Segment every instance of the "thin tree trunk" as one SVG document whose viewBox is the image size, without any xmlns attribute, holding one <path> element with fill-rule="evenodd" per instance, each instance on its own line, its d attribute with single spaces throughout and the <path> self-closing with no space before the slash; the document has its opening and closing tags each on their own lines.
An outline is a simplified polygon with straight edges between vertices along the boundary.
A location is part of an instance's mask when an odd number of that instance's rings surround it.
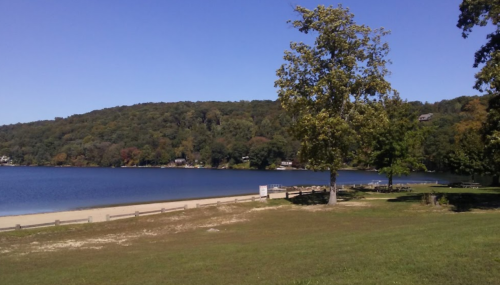
<svg viewBox="0 0 500 285">
<path fill-rule="evenodd" d="M 498 175 L 493 175 L 492 180 L 492 185 L 490 186 L 499 186 L 500 184 L 500 176 Z"/>
<path fill-rule="evenodd" d="M 393 184 L 393 176 L 392 171 L 389 175 L 388 184 L 388 189 L 391 190 L 392 190 Z"/>
<path fill-rule="evenodd" d="M 336 205 L 337 203 L 337 187 L 336 183 L 337 173 L 334 171 L 330 171 L 330 195 L 328 205 Z"/>
</svg>

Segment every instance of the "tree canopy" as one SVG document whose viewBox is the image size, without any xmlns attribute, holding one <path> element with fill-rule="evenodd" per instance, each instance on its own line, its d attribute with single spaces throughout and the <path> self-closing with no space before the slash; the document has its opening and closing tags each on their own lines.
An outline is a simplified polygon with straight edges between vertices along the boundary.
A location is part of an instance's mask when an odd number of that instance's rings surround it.
<svg viewBox="0 0 500 285">
<path fill-rule="evenodd" d="M 460 6 L 461 13 L 456 27 L 462 28 L 462 36 L 466 39 L 471 32 L 474 26 L 486 26 L 489 24 L 496 26 L 496 30 L 487 35 L 487 41 L 475 54 L 474 68 L 484 64 L 480 71 L 476 75 L 476 83 L 475 88 L 481 91 L 484 89 L 495 93 L 500 90 L 500 31 L 500 0 L 464 0 Z"/>
<path fill-rule="evenodd" d="M 500 167 L 500 125 L 498 122 L 498 114 L 500 111 L 500 104 L 498 104 L 500 95 L 500 0 L 463 0 L 460 6 L 461 13 L 458 22 L 457 27 L 461 28 L 463 37 L 466 39 L 476 25 L 482 27 L 489 25 L 495 26 L 495 30 L 491 33 L 487 35 L 487 41 L 475 54 L 474 68 L 481 67 L 480 71 L 475 75 L 476 81 L 475 88 L 480 91 L 486 91 L 495 96 L 490 99 L 488 110 L 487 120 L 482 130 L 482 144 L 485 148 L 486 158 L 489 162 L 490 167 L 486 167 L 487 170 L 492 171 L 495 176 L 499 177 Z M 469 134 L 469 137 L 474 134 Z"/>
<path fill-rule="evenodd" d="M 300 156 L 307 161 L 310 168 L 316 170 L 330 170 L 330 204 L 336 204 L 336 179 L 337 173 L 352 150 L 351 146 L 356 139 L 356 131 L 364 120 L 372 120 L 360 113 L 360 105 L 368 105 L 373 97 L 377 99 L 390 93 L 391 87 L 384 77 L 389 73 L 386 67 L 389 48 L 387 43 L 382 42 L 382 37 L 388 33 L 383 28 L 374 30 L 364 25 L 358 25 L 354 20 L 354 15 L 340 5 L 336 8 L 320 6 L 312 10 L 299 6 L 294 7 L 300 19 L 292 21 L 293 27 L 306 34 L 312 33 L 316 36 L 314 45 L 310 46 L 304 43 L 291 42 L 289 51 L 285 51 L 284 59 L 286 63 L 277 70 L 278 78 L 274 84 L 278 89 L 279 99 L 284 109 L 293 119 L 290 129 L 295 138 L 301 141 Z"/>
<path fill-rule="evenodd" d="M 384 105 L 384 109 L 388 120 L 380 123 L 376 129 L 373 141 L 373 147 L 371 150 L 371 164 L 388 177 L 388 187 L 392 188 L 394 176 L 408 175 L 412 170 L 425 169 L 425 166 L 420 162 L 423 156 L 422 149 L 422 144 L 425 138 L 425 129 L 419 127 L 416 113 L 411 112 L 409 104 L 397 97 L 385 100 Z"/>
</svg>

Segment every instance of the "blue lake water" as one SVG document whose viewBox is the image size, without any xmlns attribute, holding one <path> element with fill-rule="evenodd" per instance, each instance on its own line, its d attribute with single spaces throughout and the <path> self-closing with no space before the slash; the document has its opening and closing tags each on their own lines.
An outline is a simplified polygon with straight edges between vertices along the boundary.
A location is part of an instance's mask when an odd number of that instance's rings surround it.
<svg viewBox="0 0 500 285">
<path fill-rule="evenodd" d="M 219 170 L 205 169 L 175 169 L 145 168 L 64 168 L 42 167 L 0 167 L 0 216 L 59 211 L 88 207 L 126 203 L 135 203 L 162 200 L 171 200 L 233 195 L 252 193 L 258 193 L 258 186 L 270 184 L 295 185 L 326 185 L 330 182 L 328 172 L 296 171 Z M 374 180 L 386 181 L 385 177 L 375 172 L 353 171 L 341 171 L 338 178 L 338 184 L 351 184 L 368 183 Z M 413 173 L 409 176 L 396 177 L 394 183 L 408 182 L 435 181 L 446 183 L 455 178 L 449 175 L 433 173 Z"/>
</svg>

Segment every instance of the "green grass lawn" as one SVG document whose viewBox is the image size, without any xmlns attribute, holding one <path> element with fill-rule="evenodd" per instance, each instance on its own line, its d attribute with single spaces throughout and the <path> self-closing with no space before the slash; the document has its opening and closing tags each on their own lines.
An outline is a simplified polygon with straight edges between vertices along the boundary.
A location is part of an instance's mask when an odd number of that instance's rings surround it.
<svg viewBox="0 0 500 285">
<path fill-rule="evenodd" d="M 382 194 L 367 192 L 348 196 L 349 200 L 334 207 L 307 204 L 323 201 L 321 197 L 317 199 L 272 200 L 267 203 L 257 202 L 206 208 L 99 223 L 0 233 L 0 284 L 500 284 L 500 210 L 497 203 L 500 199 L 500 188 L 490 188 L 474 190 L 429 187 L 418 187 L 411 193 Z M 433 190 L 448 194 L 451 203 L 460 203 L 468 205 L 459 209 L 456 205 L 433 207 L 420 204 L 421 195 Z"/>
</svg>

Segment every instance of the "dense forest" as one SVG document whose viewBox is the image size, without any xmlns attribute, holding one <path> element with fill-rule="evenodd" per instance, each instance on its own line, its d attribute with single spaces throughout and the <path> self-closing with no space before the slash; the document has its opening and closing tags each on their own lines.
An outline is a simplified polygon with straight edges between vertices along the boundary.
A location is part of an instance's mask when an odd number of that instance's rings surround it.
<svg viewBox="0 0 500 285">
<path fill-rule="evenodd" d="M 264 169 L 279 166 L 282 161 L 291 161 L 295 167 L 303 167 L 297 156 L 300 144 L 290 136 L 287 130 L 291 120 L 282 109 L 278 101 L 241 101 L 239 102 L 202 102 L 148 103 L 110 108 L 53 120 L 0 126 L 0 155 L 9 156 L 14 164 L 25 165 L 118 166 L 174 165 L 175 159 L 184 158 L 189 165 L 204 165 L 208 167 L 253 168 Z M 453 99 L 432 103 L 409 102 L 412 111 L 417 114 L 434 113 L 429 121 L 421 122 L 420 126 L 427 129 L 422 156 L 428 170 L 447 171 L 452 163 L 454 150 L 460 142 L 461 131 L 483 122 L 486 115 L 489 96 L 464 96 Z M 368 166 L 352 160 L 348 160 L 346 166 L 363 168 Z M 243 157 L 249 157 L 248 161 Z"/>
</svg>

